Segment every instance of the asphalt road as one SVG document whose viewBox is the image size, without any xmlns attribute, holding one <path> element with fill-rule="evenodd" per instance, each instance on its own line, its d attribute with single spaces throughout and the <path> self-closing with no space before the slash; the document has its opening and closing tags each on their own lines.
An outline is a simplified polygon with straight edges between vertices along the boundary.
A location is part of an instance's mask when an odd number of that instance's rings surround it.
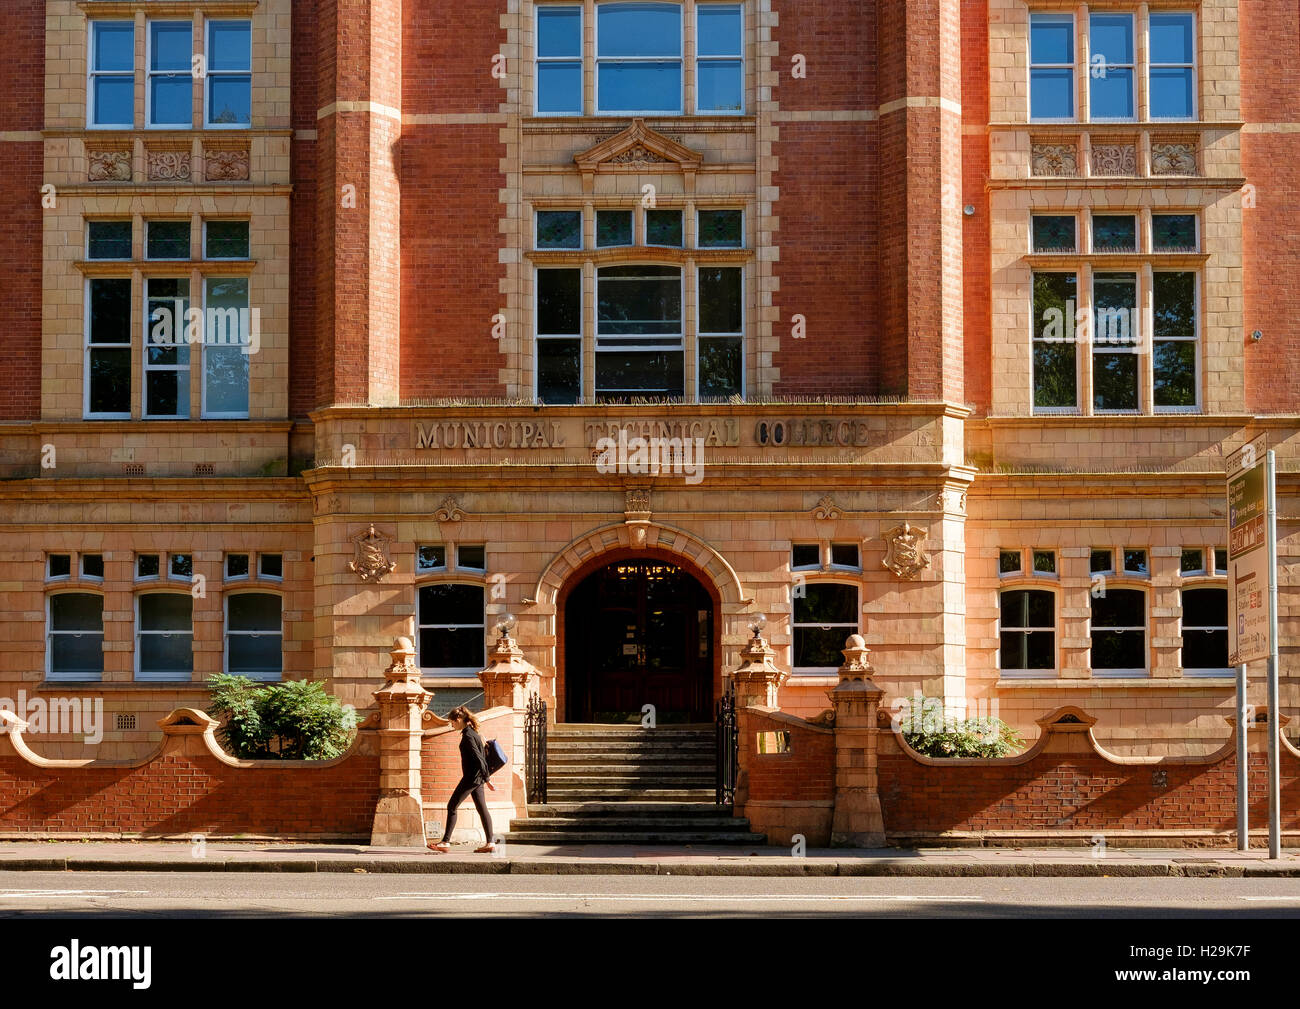
<svg viewBox="0 0 1300 1009">
<path fill-rule="evenodd" d="M 614 917 L 693 918 L 870 917 L 874 918 L 1283 917 L 1300 917 L 1300 879 L 1056 878 L 785 878 L 662 876 L 514 876 L 300 873 L 84 873 L 0 872 L 0 918 L 260 918 L 284 915 L 358 918 L 484 916 L 568 918 Z"/>
</svg>

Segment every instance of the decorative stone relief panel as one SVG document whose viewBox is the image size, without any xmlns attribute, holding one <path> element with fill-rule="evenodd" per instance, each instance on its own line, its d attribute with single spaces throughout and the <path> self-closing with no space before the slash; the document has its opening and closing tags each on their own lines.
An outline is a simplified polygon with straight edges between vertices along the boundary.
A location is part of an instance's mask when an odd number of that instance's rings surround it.
<svg viewBox="0 0 1300 1009">
<path fill-rule="evenodd" d="M 1033 176 L 1075 176 L 1079 174 L 1078 165 L 1077 144 L 1072 142 L 1066 143 L 1033 143 L 1031 149 L 1031 171 Z"/>
<path fill-rule="evenodd" d="M 204 177 L 206 181 L 247 181 L 250 177 L 250 152 L 246 149 L 204 149 Z"/>
<path fill-rule="evenodd" d="M 1151 170 L 1153 175 L 1197 175 L 1196 146 L 1193 142 L 1181 141 L 1179 142 L 1153 142 L 1151 146 Z"/>
<path fill-rule="evenodd" d="M 1091 171 L 1094 176 L 1137 176 L 1137 146 L 1133 142 L 1099 143 L 1094 142 L 1091 148 Z"/>
<path fill-rule="evenodd" d="M 192 177 L 191 164 L 192 159 L 190 150 L 150 150 L 146 152 L 147 178 L 151 181 L 190 181 Z"/>
<path fill-rule="evenodd" d="M 132 158 L 130 150 L 89 150 L 87 154 L 88 164 L 88 182 L 110 181 L 132 181 Z"/>
</svg>

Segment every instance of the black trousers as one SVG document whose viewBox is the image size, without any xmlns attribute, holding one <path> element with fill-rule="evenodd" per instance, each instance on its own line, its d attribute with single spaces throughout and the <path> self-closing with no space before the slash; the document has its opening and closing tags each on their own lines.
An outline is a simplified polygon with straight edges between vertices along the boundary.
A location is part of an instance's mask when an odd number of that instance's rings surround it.
<svg viewBox="0 0 1300 1009">
<path fill-rule="evenodd" d="M 457 817 L 457 810 L 467 796 L 471 797 L 482 822 L 486 836 L 486 843 L 493 843 L 494 836 L 491 818 L 487 807 L 484 784 L 475 784 L 473 778 L 461 778 L 448 803 L 443 843 L 449 842 Z"/>
</svg>

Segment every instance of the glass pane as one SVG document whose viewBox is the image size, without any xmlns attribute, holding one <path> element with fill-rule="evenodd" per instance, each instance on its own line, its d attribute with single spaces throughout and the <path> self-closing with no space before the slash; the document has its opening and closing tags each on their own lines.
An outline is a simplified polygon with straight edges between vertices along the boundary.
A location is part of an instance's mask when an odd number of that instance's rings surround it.
<svg viewBox="0 0 1300 1009">
<path fill-rule="evenodd" d="M 831 564 L 836 565 L 854 567 L 858 567 L 860 563 L 859 550 L 857 544 L 832 543 L 831 548 Z"/>
<path fill-rule="evenodd" d="M 742 223 L 742 212 L 738 210 L 701 210 L 698 214 L 698 228 L 697 243 L 700 248 L 739 248 L 743 246 Z"/>
<path fill-rule="evenodd" d="M 538 6 L 538 30 L 537 53 L 538 57 L 582 57 L 581 25 L 581 7 L 560 7 Z"/>
<path fill-rule="evenodd" d="M 1196 332 L 1195 307 L 1195 274 L 1188 272 L 1160 272 L 1152 273 L 1154 337 L 1194 336 Z"/>
<path fill-rule="evenodd" d="M 699 396 L 704 397 L 727 397 L 740 395 L 742 384 L 742 348 L 740 338 L 707 338 L 699 341 Z"/>
<path fill-rule="evenodd" d="M 80 634 L 55 634 L 51 636 L 51 673 L 99 678 L 103 671 L 103 633 L 84 633 Z"/>
<path fill-rule="evenodd" d="M 1055 554 L 1050 551 L 1034 551 L 1032 557 L 1032 567 L 1034 572 L 1041 573 L 1055 573 L 1056 569 L 1055 558 Z"/>
<path fill-rule="evenodd" d="M 999 658 L 999 668 L 1004 669 L 1026 669 L 1026 632 L 1003 630 L 1000 635 Z"/>
<path fill-rule="evenodd" d="M 90 330 L 89 337 L 91 343 L 130 343 L 131 280 L 127 279 L 104 278 L 90 280 Z"/>
<path fill-rule="evenodd" d="M 1196 347 L 1194 341 L 1156 341 L 1153 348 L 1154 390 L 1154 404 L 1159 407 L 1194 407 L 1196 403 Z"/>
<path fill-rule="evenodd" d="M 146 259 L 190 259 L 190 221 L 150 221 L 146 223 Z"/>
<path fill-rule="evenodd" d="M 419 631 L 420 647 L 419 663 L 422 668 L 444 668 L 481 669 L 485 664 L 485 642 L 482 628 L 437 629 L 425 628 Z"/>
<path fill-rule="evenodd" d="M 1034 215 L 1032 219 L 1032 245 L 1034 253 L 1067 252 L 1074 252 L 1076 245 L 1076 219 L 1071 215 Z"/>
<path fill-rule="evenodd" d="M 258 556 L 260 573 L 261 577 L 276 578 L 283 578 L 283 555 L 276 553 L 265 553 Z"/>
<path fill-rule="evenodd" d="M 564 211 L 540 211 L 536 212 L 537 248 L 555 248 L 580 249 L 582 241 L 582 219 L 580 211 L 562 210 Z"/>
<path fill-rule="evenodd" d="M 210 21 L 209 26 L 208 71 L 228 71 L 251 70 L 251 38 L 250 23 L 246 21 Z"/>
<path fill-rule="evenodd" d="M 699 56 L 737 56 L 741 55 L 742 35 L 741 7 L 700 4 L 697 8 L 698 39 L 697 48 Z"/>
<path fill-rule="evenodd" d="M 132 126 L 134 121 L 134 83 L 132 77 L 124 76 L 118 77 L 96 77 L 94 84 L 94 101 L 93 124 L 103 126 Z"/>
<path fill-rule="evenodd" d="M 1021 551 L 1004 550 L 999 552 L 999 573 L 1004 574 L 1019 573 L 1022 569 Z"/>
<path fill-rule="evenodd" d="M 88 225 L 88 259 L 130 259 L 132 252 L 132 221 L 90 221 Z"/>
<path fill-rule="evenodd" d="M 1184 627 L 1226 627 L 1228 622 L 1228 598 L 1226 589 L 1214 588 L 1184 590 L 1182 594 L 1183 611 L 1182 622 Z"/>
<path fill-rule="evenodd" d="M 598 57 L 621 56 L 680 56 L 682 43 L 681 7 L 677 4 L 655 3 L 602 3 L 597 10 Z"/>
<path fill-rule="evenodd" d="M 1184 631 L 1182 637 L 1182 658 L 1184 669 L 1218 669 L 1229 669 L 1228 637 L 1226 629 L 1209 631 L 1201 630 Z"/>
<path fill-rule="evenodd" d="M 1128 571 L 1146 573 L 1148 569 L 1147 554 L 1146 550 L 1142 549 L 1126 549 L 1123 553 L 1124 570 Z"/>
<path fill-rule="evenodd" d="M 646 244 L 653 245 L 675 247 L 683 247 L 683 216 L 681 210 L 646 210 Z"/>
<path fill-rule="evenodd" d="M 190 347 L 185 343 L 189 301 L 189 280 L 154 278 L 147 280 L 146 329 L 148 335 L 146 364 L 150 366 L 188 364 Z"/>
<path fill-rule="evenodd" d="M 1146 666 L 1145 634 L 1141 629 L 1123 632 L 1101 631 L 1093 631 L 1091 635 L 1091 661 L 1093 669 L 1124 669 L 1143 670 Z"/>
<path fill-rule="evenodd" d="M 90 356 L 89 399 L 89 412 L 93 414 L 106 413 L 130 413 L 130 391 L 131 353 L 128 348 L 93 350 Z"/>
<path fill-rule="evenodd" d="M 681 396 L 683 392 L 683 352 L 599 352 L 596 357 L 596 396 L 603 398 L 618 398 L 624 396 Z"/>
<path fill-rule="evenodd" d="M 677 113 L 681 110 L 681 62 L 637 62 L 633 63 L 601 63 L 598 68 L 598 112 L 604 113 L 657 112 Z"/>
<path fill-rule="evenodd" d="M 192 636 L 186 632 L 172 634 L 142 634 L 139 639 L 140 659 L 140 668 L 142 673 L 176 673 L 178 678 L 187 678 L 193 670 Z"/>
<path fill-rule="evenodd" d="M 580 397 L 580 363 L 581 345 L 579 340 L 547 340 L 537 341 L 538 369 L 538 399 L 545 403 L 565 404 L 577 402 Z"/>
<path fill-rule="evenodd" d="M 234 675 L 279 675 L 282 671 L 282 636 L 279 632 L 264 634 L 232 634 L 227 637 L 227 673 Z"/>
<path fill-rule="evenodd" d="M 818 544 L 812 543 L 808 544 L 792 544 L 792 567 L 820 567 L 820 554 Z"/>
<path fill-rule="evenodd" d="M 1136 274 L 1099 273 L 1094 275 L 1093 299 L 1094 303 L 1094 343 L 1128 346 L 1135 346 L 1137 334 L 1136 316 Z"/>
<path fill-rule="evenodd" d="M 1193 17 L 1189 14 L 1163 14 L 1151 13 L 1149 19 L 1149 32 L 1150 60 L 1153 64 L 1166 63 L 1193 63 Z"/>
<path fill-rule="evenodd" d="M 207 112 L 209 123 L 224 125 L 246 125 L 251 123 L 251 75 L 222 75 L 209 77 L 208 107 Z"/>
<path fill-rule="evenodd" d="M 1069 16 L 1051 15 L 1031 15 L 1031 33 L 1030 42 L 1031 64 L 1070 64 L 1074 62 L 1073 49 L 1073 21 Z"/>
<path fill-rule="evenodd" d="M 249 370 L 249 356 L 236 347 L 207 346 L 204 353 L 205 397 L 205 411 L 210 414 L 247 414 L 249 406 L 248 384 Z"/>
<path fill-rule="evenodd" d="M 209 258 L 232 259 L 244 259 L 250 256 L 249 221 L 207 221 L 205 231 L 205 256 Z"/>
<path fill-rule="evenodd" d="M 1204 571 L 1204 551 L 1199 549 L 1190 549 L 1184 548 L 1181 552 L 1180 569 L 1181 573 L 1194 573 Z"/>
<path fill-rule="evenodd" d="M 1093 215 L 1092 221 L 1093 229 L 1093 247 L 1095 252 L 1136 252 L 1136 218 L 1131 215 Z"/>
<path fill-rule="evenodd" d="M 1131 15 L 1094 14 L 1090 18 L 1090 63 L 1099 55 L 1103 56 L 1108 72 L 1112 64 L 1134 64 L 1133 35 L 1133 19 Z"/>
<path fill-rule="evenodd" d="M 1050 628 L 1054 626 L 1054 597 L 1052 593 L 1039 590 L 1012 590 L 1001 593 L 1000 623 L 1003 628 Z"/>
<path fill-rule="evenodd" d="M 93 61 L 92 69 L 96 71 L 134 71 L 134 23 L 129 21 L 121 22 L 94 22 Z"/>
<path fill-rule="evenodd" d="M 1214 554 L 1215 572 L 1223 573 L 1227 571 L 1228 553 L 1226 549 L 1215 549 Z"/>
<path fill-rule="evenodd" d="M 632 244 L 632 216 L 630 211 L 611 210 L 611 211 L 600 210 L 596 212 L 596 247 L 627 246 Z"/>
<path fill-rule="evenodd" d="M 1152 118 L 1189 119 L 1193 117 L 1194 107 L 1193 82 L 1193 72 L 1191 68 L 1153 68 L 1150 73 L 1150 101 Z"/>
<path fill-rule="evenodd" d="M 631 266 L 598 269 L 597 302 L 597 330 L 599 335 L 675 335 L 681 333 L 681 269 L 674 267 Z"/>
<path fill-rule="evenodd" d="M 1104 76 L 1091 76 L 1089 80 L 1090 114 L 1095 119 L 1130 119 L 1134 117 L 1133 80 L 1133 70 L 1108 66 Z"/>
<path fill-rule="evenodd" d="M 738 61 L 702 61 L 697 66 L 697 106 L 699 112 L 740 112 L 743 108 L 743 77 L 742 62 Z"/>
<path fill-rule="evenodd" d="M 265 593 L 237 593 L 229 596 L 227 601 L 228 629 L 238 631 L 270 631 L 278 633 L 281 629 L 281 600 L 279 596 Z"/>
<path fill-rule="evenodd" d="M 248 410 L 249 382 L 249 356 L 242 348 L 249 343 L 248 281 L 243 278 L 207 279 L 204 334 L 204 408 L 207 413 L 247 414 Z"/>
<path fill-rule="evenodd" d="M 94 631 L 98 632 L 103 630 L 103 598 L 98 595 L 86 593 L 64 593 L 50 597 L 50 607 L 51 629 L 57 631 Z"/>
<path fill-rule="evenodd" d="M 484 591 L 482 586 L 454 584 L 423 585 L 419 590 L 419 621 L 420 625 L 439 624 L 467 624 L 484 625 Z"/>
<path fill-rule="evenodd" d="M 582 64 L 576 63 L 543 63 L 538 65 L 538 84 L 537 109 L 539 113 L 565 113 L 580 114 L 582 110 Z"/>
<path fill-rule="evenodd" d="M 178 125 L 189 126 L 192 122 L 192 94 L 190 77 L 155 77 L 150 80 L 151 96 L 151 125 Z"/>
<path fill-rule="evenodd" d="M 1113 570 L 1113 551 L 1104 550 L 1092 550 L 1090 553 L 1090 572 L 1108 572 Z"/>
<path fill-rule="evenodd" d="M 843 649 L 847 638 L 858 631 L 855 626 L 838 627 L 794 627 L 793 632 L 793 663 L 796 668 L 837 668 L 844 663 Z"/>
<path fill-rule="evenodd" d="M 445 546 L 421 546 L 418 551 L 417 567 L 421 570 L 432 570 L 446 567 Z"/>
<path fill-rule="evenodd" d="M 249 573 L 249 554 L 229 554 L 226 559 L 226 578 L 233 578 L 246 577 Z"/>
<path fill-rule="evenodd" d="M 154 593 L 139 596 L 140 629 L 145 631 L 178 630 L 189 632 L 192 627 L 192 597 L 186 593 Z"/>
<path fill-rule="evenodd" d="M 485 547 L 481 545 L 468 546 L 469 545 L 457 547 L 457 567 L 481 570 L 485 569 Z"/>
<path fill-rule="evenodd" d="M 1034 342 L 1033 350 L 1034 407 L 1039 408 L 1072 408 L 1077 406 L 1076 353 L 1074 343 L 1052 343 Z"/>
<path fill-rule="evenodd" d="M 1156 251 L 1195 252 L 1197 248 L 1196 227 L 1196 217 L 1192 214 L 1153 214 L 1152 219 L 1153 247 Z"/>
<path fill-rule="evenodd" d="M 1094 384 L 1094 407 L 1099 410 L 1137 410 L 1137 356 L 1129 353 L 1095 353 L 1094 358 L 1093 378 Z"/>
<path fill-rule="evenodd" d="M 853 586 L 834 583 L 813 583 L 805 586 L 805 596 L 794 600 L 794 623 L 839 624 L 858 624 L 857 603 L 857 589 Z M 844 646 L 841 639 L 840 647 Z"/>
<path fill-rule="evenodd" d="M 726 334 L 742 332 L 741 269 L 732 267 L 711 267 L 701 266 L 698 270 L 700 312 L 699 333 L 704 334 Z"/>
<path fill-rule="evenodd" d="M 102 578 L 104 571 L 102 554 L 82 554 L 80 558 L 82 571 L 83 576 L 87 577 Z"/>
<path fill-rule="evenodd" d="M 537 271 L 538 313 L 537 332 L 542 335 L 556 335 L 577 336 L 581 335 L 581 271 L 576 269 L 556 270 L 546 269 Z"/>
<path fill-rule="evenodd" d="M 1093 628 L 1142 627 L 1145 623 L 1145 594 L 1138 590 L 1110 588 L 1104 596 L 1091 596 L 1091 620 Z"/>
<path fill-rule="evenodd" d="M 146 379 L 145 410 L 146 415 L 168 417 L 187 416 L 189 411 L 189 376 L 187 371 L 174 370 L 158 371 L 147 372 Z"/>
<path fill-rule="evenodd" d="M 1055 634 L 1051 631 L 1034 631 L 1022 635 L 1026 640 L 1026 665 L 1022 668 L 1035 669 L 1055 669 Z"/>
<path fill-rule="evenodd" d="M 160 572 L 160 559 L 158 554 L 143 554 L 136 557 L 136 573 L 138 578 L 157 577 Z"/>
<path fill-rule="evenodd" d="M 1075 316 L 1077 304 L 1077 276 L 1072 273 L 1034 273 L 1033 278 L 1033 333 L 1036 338 L 1071 344 L 1071 354 L 1075 333 Z"/>
<path fill-rule="evenodd" d="M 191 72 L 192 46 L 192 27 L 190 22 L 151 22 L 150 69 L 156 71 L 180 71 L 187 75 Z"/>
<path fill-rule="evenodd" d="M 1067 68 L 1057 69 L 1034 69 L 1031 73 L 1030 115 L 1032 119 L 1068 119 L 1074 116 L 1074 70 Z"/>
<path fill-rule="evenodd" d="M 48 559 L 48 576 L 52 578 L 65 577 L 71 574 L 71 554 L 51 554 Z"/>
</svg>

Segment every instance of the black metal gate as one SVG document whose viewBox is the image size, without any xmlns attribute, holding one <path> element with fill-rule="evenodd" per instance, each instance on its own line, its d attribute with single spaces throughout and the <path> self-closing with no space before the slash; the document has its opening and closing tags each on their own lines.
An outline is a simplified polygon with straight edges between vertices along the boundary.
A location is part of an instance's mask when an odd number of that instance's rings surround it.
<svg viewBox="0 0 1300 1009">
<path fill-rule="evenodd" d="M 727 689 L 716 704 L 716 805 L 729 805 L 733 804 L 738 772 L 738 758 L 739 744 L 735 702 L 734 685 L 728 681 Z"/>
<path fill-rule="evenodd" d="M 543 804 L 547 802 L 547 704 L 536 694 L 531 694 L 526 708 L 525 734 L 525 753 L 527 800 L 528 804 Z"/>
</svg>

